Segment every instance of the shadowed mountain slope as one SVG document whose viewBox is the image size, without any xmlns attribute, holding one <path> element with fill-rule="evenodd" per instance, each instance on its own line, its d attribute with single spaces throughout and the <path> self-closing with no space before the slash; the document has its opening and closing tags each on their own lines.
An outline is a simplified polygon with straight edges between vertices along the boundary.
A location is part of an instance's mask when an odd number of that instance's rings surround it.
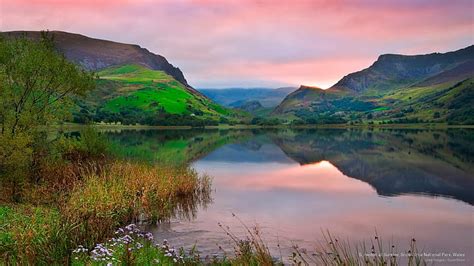
<svg viewBox="0 0 474 266">
<path fill-rule="evenodd" d="M 120 43 L 106 40 L 102 40 L 88 37 L 83 35 L 59 31 L 52 31 L 51 33 L 54 37 L 54 42 L 57 49 L 66 56 L 67 59 L 80 65 L 86 69 L 96 71 L 112 66 L 128 64 L 138 64 L 154 70 L 160 70 L 170 75 L 183 84 L 189 86 L 183 74 L 180 69 L 170 64 L 165 57 L 151 52 L 146 49 L 136 45 Z M 42 36 L 40 31 L 13 31 L 0 33 L 4 36 L 13 37 L 21 37 L 25 36 L 34 39 L 38 39 Z"/>
</svg>

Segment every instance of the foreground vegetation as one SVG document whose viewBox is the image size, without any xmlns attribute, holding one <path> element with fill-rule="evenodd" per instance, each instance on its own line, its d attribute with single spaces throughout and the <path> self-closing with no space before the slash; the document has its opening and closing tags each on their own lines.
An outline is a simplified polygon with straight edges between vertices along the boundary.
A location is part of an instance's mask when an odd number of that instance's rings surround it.
<svg viewBox="0 0 474 266">
<path fill-rule="evenodd" d="M 188 168 L 157 166 L 120 161 L 107 157 L 107 153 L 95 149 L 100 146 L 92 133 L 83 132 L 81 139 L 77 141 L 67 140 L 72 143 L 59 159 L 38 166 L 39 173 L 35 178 L 41 181 L 36 182 L 24 181 L 20 189 L 14 189 L 7 183 L 2 183 L 2 206 L 0 210 L 0 257 L 5 261 L 13 263 L 66 263 L 70 260 L 71 251 L 79 245 L 89 248 L 111 236 L 118 227 L 133 222 L 153 222 L 180 214 L 193 217 L 199 204 L 207 204 L 210 200 L 209 196 L 210 182 L 206 176 L 199 177 L 196 172 Z"/>
</svg>

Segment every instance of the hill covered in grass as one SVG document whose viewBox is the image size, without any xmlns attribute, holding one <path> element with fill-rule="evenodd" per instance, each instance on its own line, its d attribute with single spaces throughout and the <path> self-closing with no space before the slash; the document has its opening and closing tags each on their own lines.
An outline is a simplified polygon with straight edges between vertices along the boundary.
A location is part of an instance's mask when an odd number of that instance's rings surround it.
<svg viewBox="0 0 474 266">
<path fill-rule="evenodd" d="M 123 124 L 170 125 L 211 125 L 234 120 L 238 118 L 237 113 L 214 103 L 202 94 L 184 85 L 168 74 L 163 71 L 153 70 L 137 64 L 131 64 L 111 67 L 98 72 L 97 89 L 84 100 L 77 101 L 80 107 L 75 116 L 76 122 L 84 122 L 88 120 L 108 122 L 119 122 Z"/>
<path fill-rule="evenodd" d="M 369 68 L 347 75 L 332 87 L 326 90 L 303 86 L 287 96 L 273 112 L 272 115 L 288 118 L 300 123 L 343 123 L 347 122 L 358 123 L 370 122 L 387 123 L 446 122 L 456 124 L 474 124 L 474 71 L 474 45 L 463 49 L 443 54 L 438 53 L 414 56 L 392 55 L 383 55 Z"/>
</svg>

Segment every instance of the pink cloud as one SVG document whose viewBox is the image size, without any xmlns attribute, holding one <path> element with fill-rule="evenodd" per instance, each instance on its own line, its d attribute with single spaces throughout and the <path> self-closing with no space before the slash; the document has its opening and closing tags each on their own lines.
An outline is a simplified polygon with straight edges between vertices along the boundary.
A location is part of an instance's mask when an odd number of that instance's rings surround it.
<svg viewBox="0 0 474 266">
<path fill-rule="evenodd" d="M 305 1 L 185 1 L 121 0 L 117 1 L 95 0 L 63 1 L 57 0 L 3 1 L 0 11 L 0 30 L 29 29 L 33 30 L 48 29 L 72 31 L 95 37 L 138 44 L 165 56 L 184 71 L 190 83 L 196 86 L 240 86 L 264 84 L 282 85 L 302 83 L 324 87 L 334 83 L 347 73 L 359 70 L 382 53 L 424 53 L 458 49 L 473 43 L 473 18 L 474 10 L 472 1 Z"/>
</svg>

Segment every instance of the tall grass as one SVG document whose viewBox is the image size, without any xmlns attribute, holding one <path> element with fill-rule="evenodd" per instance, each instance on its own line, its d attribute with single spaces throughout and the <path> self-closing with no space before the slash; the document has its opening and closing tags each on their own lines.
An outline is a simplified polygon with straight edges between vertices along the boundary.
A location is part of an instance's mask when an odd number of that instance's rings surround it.
<svg viewBox="0 0 474 266">
<path fill-rule="evenodd" d="M 19 187 L 0 186 L 0 201 L 4 207 L 0 207 L 0 264 L 61 264 L 70 262 L 71 249 L 81 244 L 88 248 L 113 235 L 114 229 L 131 222 L 153 222 L 180 214 L 190 218 L 196 214 L 197 205 L 210 203 L 210 179 L 206 176 L 200 176 L 192 169 L 185 167 L 180 168 L 136 163 L 114 160 L 109 153 L 107 139 L 89 127 L 82 131 L 80 138 L 61 138 L 44 154 L 45 158 L 38 158 L 35 170 L 30 173 L 33 177 Z M 3 192 L 19 195 L 20 202 L 9 196 L 3 197 Z"/>
<path fill-rule="evenodd" d="M 62 223 L 61 219 L 61 215 L 58 210 L 53 208 L 37 207 L 26 204 L 10 206 L 0 207 L 0 260 L 12 265 L 44 265 L 54 263 L 66 263 L 68 253 L 74 245 L 69 240 L 68 236 L 71 230 L 69 225 Z"/>
<path fill-rule="evenodd" d="M 176 211 L 196 211 L 197 206 L 201 203 L 205 204 L 209 201 L 210 181 L 207 176 L 199 176 L 195 171 L 188 168 L 178 168 L 163 166 L 153 166 L 119 161 L 115 161 L 98 174 L 93 172 L 85 175 L 82 183 L 74 188 L 61 208 L 61 211 L 69 223 L 78 225 L 73 234 L 77 242 L 90 246 L 112 234 L 117 227 L 132 222 L 152 222 L 175 215 Z"/>
<path fill-rule="evenodd" d="M 226 234 L 233 242 L 234 246 L 234 251 L 235 255 L 230 261 L 235 265 L 274 265 L 276 262 L 272 257 L 268 248 L 266 244 L 262 238 L 260 229 L 257 225 L 253 227 L 249 227 L 238 217 L 234 214 L 232 214 L 234 218 L 238 220 L 245 229 L 246 233 L 246 237 L 242 239 L 242 238 L 233 233 L 229 227 L 225 226 L 220 223 L 218 225 Z"/>
<path fill-rule="evenodd" d="M 368 266 L 380 266 L 391 265 L 389 266 L 404 265 L 413 266 L 426 265 L 425 260 L 421 257 L 416 245 L 416 239 L 412 239 L 407 249 L 400 251 L 393 243 L 385 242 L 376 234 L 368 243 L 364 242 L 357 244 L 350 243 L 349 241 L 341 240 L 331 235 L 329 231 L 322 232 L 323 242 L 313 251 L 309 252 L 305 249 L 295 246 L 294 251 L 291 257 L 291 261 L 295 264 L 300 265 L 344 265 L 357 266 L 361 265 Z"/>
</svg>

